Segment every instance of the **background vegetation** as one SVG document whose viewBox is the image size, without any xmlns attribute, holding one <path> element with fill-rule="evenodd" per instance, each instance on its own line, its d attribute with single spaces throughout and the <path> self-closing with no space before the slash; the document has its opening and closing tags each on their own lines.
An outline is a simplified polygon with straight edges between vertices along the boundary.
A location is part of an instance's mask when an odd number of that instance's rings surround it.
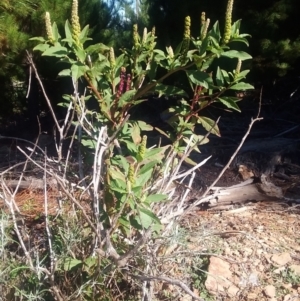
<svg viewBox="0 0 300 301">
<path fill-rule="evenodd" d="M 170 43 L 177 44 L 181 39 L 183 32 L 182 26 L 185 16 L 189 15 L 194 22 L 191 30 L 194 37 L 199 35 L 196 19 L 200 21 L 201 12 L 205 11 L 208 18 L 212 20 L 220 20 L 222 26 L 226 4 L 226 0 L 199 1 L 193 0 L 180 1 L 176 0 L 157 0 L 129 1 L 125 0 L 105 1 L 90 0 L 86 1 L 80 0 L 79 5 L 79 13 L 83 24 L 90 24 L 93 41 L 116 46 L 116 50 L 127 45 L 129 40 L 132 23 L 138 23 L 140 28 L 144 26 L 155 27 L 163 47 L 170 45 Z M 243 21 L 241 30 L 252 35 L 249 52 L 254 58 L 250 66 L 252 71 L 249 76 L 252 83 L 259 87 L 273 82 L 280 77 L 288 75 L 297 75 L 299 70 L 300 36 L 297 25 L 300 5 L 298 0 L 268 0 L 264 1 L 252 0 L 246 1 L 236 0 L 233 15 L 234 20 L 240 17 Z M 3 0 L 0 5 L 0 87 L 2 92 L 0 97 L 1 117 L 7 117 L 19 112 L 27 111 L 30 102 L 25 97 L 28 79 L 28 68 L 24 54 L 26 49 L 31 49 L 32 43 L 29 38 L 35 36 L 39 36 L 45 33 L 42 16 L 44 11 L 49 11 L 61 29 L 64 21 L 70 12 L 71 1 Z M 46 65 L 42 61 L 39 67 L 43 77 L 49 79 L 49 91 L 56 78 L 57 65 L 48 64 L 46 70 L 42 67 Z M 57 98 L 62 93 L 58 92 L 53 98 Z M 13 84 L 15 88 L 13 93 L 11 88 Z M 35 93 L 35 99 L 39 93 Z"/>
</svg>

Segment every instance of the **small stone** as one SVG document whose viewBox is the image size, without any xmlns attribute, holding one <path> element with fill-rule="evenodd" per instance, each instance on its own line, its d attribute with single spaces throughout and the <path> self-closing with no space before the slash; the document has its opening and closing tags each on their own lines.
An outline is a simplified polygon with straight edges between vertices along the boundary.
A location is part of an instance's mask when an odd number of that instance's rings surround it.
<svg viewBox="0 0 300 301">
<path fill-rule="evenodd" d="M 230 267 L 229 263 L 219 258 L 213 256 L 210 258 L 210 262 L 208 270 L 208 276 L 206 280 L 205 285 L 206 289 L 212 294 L 227 294 L 231 297 L 235 297 L 239 290 L 233 283 L 233 276 L 231 270 L 230 272 Z"/>
<path fill-rule="evenodd" d="M 256 253 L 259 257 L 264 251 L 261 249 L 257 249 L 256 252 Z"/>
<path fill-rule="evenodd" d="M 289 267 L 290 269 L 295 275 L 300 276 L 300 265 L 292 265 Z"/>
<path fill-rule="evenodd" d="M 231 255 L 231 248 L 227 247 L 226 247 L 224 251 L 225 255 Z"/>
<path fill-rule="evenodd" d="M 286 253 L 276 254 L 271 257 L 272 262 L 273 262 L 278 265 L 281 266 L 283 266 L 290 262 L 292 259 L 289 253 L 285 252 Z"/>
<path fill-rule="evenodd" d="M 249 293 L 247 296 L 247 300 L 257 300 L 258 296 L 257 294 L 253 293 Z"/>
<path fill-rule="evenodd" d="M 262 272 L 265 270 L 265 266 L 263 264 L 259 264 L 258 269 L 261 273 Z"/>
<path fill-rule="evenodd" d="M 288 284 L 285 283 L 280 284 L 283 286 L 281 287 L 283 287 L 287 290 L 291 291 L 293 286 L 292 285 L 291 283 L 286 283 Z"/>
<path fill-rule="evenodd" d="M 270 298 L 274 298 L 276 295 L 276 290 L 274 286 L 272 285 L 268 285 L 264 288 L 264 292 L 266 296 Z"/>
<path fill-rule="evenodd" d="M 193 301 L 193 297 L 187 294 L 185 295 L 179 299 L 181 300 L 179 301 Z"/>
<path fill-rule="evenodd" d="M 286 269 L 285 268 L 283 265 L 282 267 L 280 267 L 276 269 L 273 271 L 275 274 L 279 274 Z"/>
<path fill-rule="evenodd" d="M 283 301 L 287 301 L 291 300 L 292 296 L 290 294 L 286 294 L 288 295 L 285 295 Z"/>
<path fill-rule="evenodd" d="M 252 255 L 253 251 L 253 249 L 245 247 L 244 250 L 243 248 L 244 254 L 245 256 L 249 256 Z"/>
</svg>

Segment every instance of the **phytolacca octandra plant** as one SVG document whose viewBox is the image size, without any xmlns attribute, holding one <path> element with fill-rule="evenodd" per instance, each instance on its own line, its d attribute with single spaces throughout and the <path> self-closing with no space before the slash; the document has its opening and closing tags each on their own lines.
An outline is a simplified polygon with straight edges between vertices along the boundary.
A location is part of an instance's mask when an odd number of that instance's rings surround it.
<svg viewBox="0 0 300 301">
<path fill-rule="evenodd" d="M 99 106 L 98 112 L 87 112 L 86 119 L 94 120 L 95 116 L 101 126 L 106 126 L 108 135 L 111 139 L 105 154 L 105 174 L 104 178 L 105 194 L 104 202 L 111 200 L 109 214 L 115 214 L 115 204 L 121 208 L 128 199 L 132 200 L 130 208 L 144 217 L 148 216 L 147 222 L 139 220 L 138 224 L 139 230 L 155 220 L 155 216 L 149 213 L 151 196 L 146 195 L 152 193 L 147 185 L 153 180 L 155 167 L 163 160 L 166 148 L 155 148 L 151 150 L 145 149 L 145 158 L 141 160 L 139 152 L 142 143 L 141 131 L 152 130 L 151 126 L 139 120 L 129 120 L 129 114 L 132 107 L 147 99 L 149 92 L 167 96 L 176 95 L 180 101 L 168 110 L 170 118 L 166 121 L 173 127 L 171 132 L 159 131 L 172 140 L 168 149 L 180 155 L 184 153 L 187 142 L 193 133 L 195 147 L 208 140 L 194 133 L 195 126 L 199 124 L 216 135 L 221 135 L 214 120 L 200 114 L 202 109 L 217 102 L 232 110 L 239 110 L 237 103 L 238 99 L 226 94 L 228 90 L 246 90 L 254 87 L 242 81 L 250 70 L 241 70 L 242 61 L 252 58 L 247 53 L 230 49 L 231 42 L 242 42 L 247 44 L 246 34 L 240 34 L 240 21 L 232 23 L 232 8 L 233 0 L 229 0 L 226 15 L 225 28 L 222 36 L 218 22 L 211 26 L 210 20 L 202 13 L 202 25 L 197 38 L 191 37 L 191 18 L 185 17 L 183 41 L 178 47 L 173 48 L 170 44 L 165 51 L 156 48 L 155 30 L 150 31 L 144 30 L 141 38 L 136 24 L 133 28 L 132 49 L 122 49 L 122 54 L 116 55 L 114 49 L 100 43 L 85 47 L 85 43 L 88 39 L 88 25 L 81 29 L 77 13 L 78 5 L 74 0 L 71 21 L 66 21 L 64 39 L 60 36 L 55 23 L 49 28 L 49 15 L 47 29 L 48 39 L 36 38 L 40 43 L 34 49 L 41 51 L 43 56 L 53 56 L 61 60 L 67 68 L 59 73 L 60 76 L 69 76 L 75 84 L 79 79 L 86 83 L 87 91 L 97 99 Z M 166 84 L 165 79 L 178 72 L 185 73 L 192 90 Z M 220 57 L 237 60 L 237 70 L 228 71 L 212 64 Z M 135 182 L 129 194 L 126 183 L 129 172 L 134 167 Z M 126 159 L 129 155 L 134 161 L 130 167 Z M 158 67 L 163 70 L 161 78 L 156 75 Z M 91 130 L 89 139 L 94 141 L 96 134 Z M 126 218 L 124 214 L 122 223 L 126 223 Z M 119 142 L 120 146 L 116 152 L 116 146 Z M 149 200 L 141 204 L 141 200 Z M 75 99 L 71 95 L 68 99 Z"/>
</svg>

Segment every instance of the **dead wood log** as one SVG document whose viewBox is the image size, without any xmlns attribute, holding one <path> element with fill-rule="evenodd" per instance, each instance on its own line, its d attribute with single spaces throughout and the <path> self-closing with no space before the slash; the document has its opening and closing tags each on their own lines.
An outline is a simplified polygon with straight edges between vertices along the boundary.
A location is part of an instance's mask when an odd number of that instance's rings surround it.
<svg viewBox="0 0 300 301">
<path fill-rule="evenodd" d="M 14 189 L 18 187 L 20 189 L 35 189 L 40 190 L 44 189 L 44 181 L 43 179 L 31 178 L 32 179 L 24 180 L 20 180 L 22 181 L 16 180 L 4 180 L 6 186 Z M 52 186 L 56 184 L 56 180 L 54 179 L 49 179 L 47 182 L 47 186 Z"/>
<path fill-rule="evenodd" d="M 232 205 L 241 205 L 251 201 L 276 201 L 282 199 L 275 196 L 271 196 L 260 192 L 256 184 L 251 184 L 246 186 L 238 187 L 230 188 L 230 187 L 220 190 L 215 196 L 215 201 L 209 201 L 208 206 L 212 208 L 216 209 L 220 207 Z"/>
</svg>

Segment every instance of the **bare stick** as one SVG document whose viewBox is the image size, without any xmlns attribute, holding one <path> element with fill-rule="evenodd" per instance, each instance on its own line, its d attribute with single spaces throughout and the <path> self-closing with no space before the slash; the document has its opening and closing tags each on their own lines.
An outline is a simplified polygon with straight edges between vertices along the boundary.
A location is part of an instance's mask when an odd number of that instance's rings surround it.
<svg viewBox="0 0 300 301">
<path fill-rule="evenodd" d="M 50 99 L 48 97 L 42 82 L 37 71 L 37 69 L 34 63 L 32 58 L 27 51 L 27 57 L 30 64 L 34 71 L 36 77 L 39 83 L 44 96 L 46 100 L 48 106 L 50 110 L 50 111 L 55 123 L 58 130 L 61 131 L 61 129 L 59 123 L 57 119 L 54 111 L 52 107 Z"/>
<path fill-rule="evenodd" d="M 59 136 L 58 146 L 56 145 L 57 152 L 59 160 L 59 162 L 62 158 L 62 144 L 65 137 L 65 131 L 67 123 L 66 119 L 62 126 L 59 125 L 59 122 L 52 107 L 50 99 L 48 97 L 41 79 L 39 75 L 36 67 L 31 56 L 27 50 L 27 58 L 30 65 L 33 68 L 36 78 L 38 81 L 42 91 L 47 103 L 49 109 L 54 121 L 60 137 Z M 68 112 L 66 118 L 69 118 L 70 111 L 71 107 L 69 106 Z"/>
<path fill-rule="evenodd" d="M 48 209 L 48 202 L 47 183 L 47 171 L 46 173 L 47 167 L 47 158 L 45 155 L 44 164 L 44 203 L 45 223 L 45 227 L 47 235 L 49 248 L 50 266 L 50 271 L 51 275 L 50 276 L 52 283 L 54 283 L 55 261 L 55 256 L 54 252 L 52 248 L 52 239 L 51 241 L 52 236 L 50 230 L 49 224 Z"/>
<path fill-rule="evenodd" d="M 132 277 L 139 279 L 143 281 L 152 281 L 156 280 L 166 282 L 179 287 L 196 300 L 201 301 L 205 301 L 205 300 L 199 297 L 193 292 L 192 292 L 188 286 L 181 281 L 176 279 L 174 279 L 164 276 L 153 276 L 141 275 L 135 276 L 137 275 L 132 275 Z"/>
<path fill-rule="evenodd" d="M 31 86 L 32 72 L 32 68 L 30 65 L 29 70 L 29 79 L 27 92 L 26 97 L 27 99 L 29 96 Z"/>
</svg>

